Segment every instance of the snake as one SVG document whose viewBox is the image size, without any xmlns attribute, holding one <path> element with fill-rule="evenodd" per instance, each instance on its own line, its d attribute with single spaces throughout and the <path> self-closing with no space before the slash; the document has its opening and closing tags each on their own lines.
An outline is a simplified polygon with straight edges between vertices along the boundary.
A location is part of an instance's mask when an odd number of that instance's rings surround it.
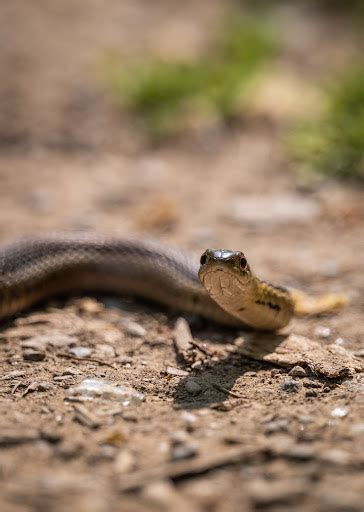
<svg viewBox="0 0 364 512">
<path fill-rule="evenodd" d="M 57 295 L 65 295 L 82 292 L 88 292 L 129 295 L 153 301 L 178 311 L 199 315 L 214 322 L 230 327 L 274 331 L 285 327 L 296 312 L 297 301 L 291 291 L 258 278 L 252 270 L 243 252 L 223 249 L 207 249 L 200 258 L 181 249 L 165 245 L 149 239 L 124 238 L 92 233 L 52 233 L 47 235 L 24 237 L 0 247 L 0 319 L 7 319 L 40 302 Z"/>
</svg>

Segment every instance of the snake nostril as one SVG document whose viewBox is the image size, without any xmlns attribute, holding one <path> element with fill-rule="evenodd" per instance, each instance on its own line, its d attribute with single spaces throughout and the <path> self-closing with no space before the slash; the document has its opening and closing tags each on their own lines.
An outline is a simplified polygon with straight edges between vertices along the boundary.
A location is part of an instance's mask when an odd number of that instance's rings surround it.
<svg viewBox="0 0 364 512">
<path fill-rule="evenodd" d="M 200 262 L 201 266 L 205 265 L 207 261 L 207 256 L 205 252 L 204 255 L 203 253 L 200 259 Z"/>
</svg>

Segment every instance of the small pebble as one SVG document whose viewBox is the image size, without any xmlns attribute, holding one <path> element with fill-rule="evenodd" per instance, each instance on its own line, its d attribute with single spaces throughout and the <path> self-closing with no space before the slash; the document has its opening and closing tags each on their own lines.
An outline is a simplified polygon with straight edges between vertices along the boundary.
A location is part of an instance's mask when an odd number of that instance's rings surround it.
<svg viewBox="0 0 364 512">
<path fill-rule="evenodd" d="M 147 332 L 145 328 L 141 325 L 133 321 L 127 321 L 123 322 L 123 326 L 125 330 L 125 332 L 131 336 L 136 337 L 143 337 L 145 336 Z"/>
<path fill-rule="evenodd" d="M 53 379 L 55 382 L 63 382 L 67 381 L 71 378 L 73 377 L 70 375 L 62 375 L 60 376 L 54 376 Z"/>
<path fill-rule="evenodd" d="M 343 418 L 347 416 L 349 412 L 349 408 L 344 406 L 338 406 L 331 411 L 331 416 L 337 418 Z"/>
<path fill-rule="evenodd" d="M 257 375 L 257 372 L 255 371 L 248 371 L 244 373 L 244 376 L 248 377 L 252 377 Z"/>
<path fill-rule="evenodd" d="M 305 377 L 307 374 L 305 369 L 300 366 L 295 366 L 290 370 L 289 375 L 293 377 Z"/>
<path fill-rule="evenodd" d="M 304 382 L 303 381 L 303 386 L 307 388 L 322 388 L 322 384 L 320 382 L 312 381 L 314 380 L 309 380 Z"/>
<path fill-rule="evenodd" d="M 314 398 L 318 396 L 318 394 L 315 390 L 311 389 L 310 389 L 305 392 L 305 397 L 308 398 Z"/>
<path fill-rule="evenodd" d="M 342 337 L 338 337 L 337 339 L 336 337 L 334 344 L 335 342 L 335 344 L 340 346 L 345 345 L 345 341 Z"/>
<path fill-rule="evenodd" d="M 47 348 L 47 344 L 46 337 L 44 336 L 35 336 L 37 337 L 29 338 L 29 339 L 22 342 L 21 342 L 20 346 L 24 349 L 30 349 L 36 351 L 43 351 Z"/>
<path fill-rule="evenodd" d="M 72 399 L 84 400 L 88 400 L 96 398 L 100 398 L 104 400 L 115 400 L 120 402 L 124 405 L 128 405 L 131 403 L 138 404 L 144 400 L 144 395 L 132 388 L 114 384 L 104 380 L 92 377 L 93 378 L 87 378 L 77 385 L 69 389 L 67 398 L 72 401 Z"/>
<path fill-rule="evenodd" d="M 280 386 L 283 391 L 291 393 L 293 392 L 297 392 L 298 391 L 300 386 L 299 382 L 291 378 L 286 378 L 281 384 L 281 386 Z"/>
<path fill-rule="evenodd" d="M 281 370 L 277 368 L 273 368 L 270 373 L 271 373 L 271 376 L 274 377 L 281 374 Z"/>
<path fill-rule="evenodd" d="M 174 461 L 186 459 L 195 457 L 198 453 L 198 446 L 194 443 L 190 443 L 178 444 L 174 446 L 172 446 L 171 451 L 171 460 Z"/>
<path fill-rule="evenodd" d="M 193 379 L 188 379 L 185 383 L 185 388 L 188 393 L 192 395 L 196 395 L 200 393 L 202 390 L 202 388 L 198 382 L 197 382 Z"/>
<path fill-rule="evenodd" d="M 331 329 L 328 327 L 321 326 L 317 326 L 314 331 L 314 335 L 318 337 L 323 339 L 328 338 L 331 334 Z"/>
<path fill-rule="evenodd" d="M 80 375 L 81 371 L 72 367 L 67 367 L 63 370 L 62 375 L 63 376 L 75 376 Z"/>
<path fill-rule="evenodd" d="M 177 368 L 169 366 L 168 368 L 167 366 L 166 372 L 168 375 L 177 376 L 188 376 L 189 374 L 187 371 Z"/>
<path fill-rule="evenodd" d="M 81 357 L 88 357 L 91 355 L 92 351 L 89 347 L 80 346 L 77 346 L 69 348 L 69 353 L 77 357 L 83 358 Z"/>
<path fill-rule="evenodd" d="M 40 351 L 31 349 L 27 349 L 23 351 L 23 356 L 24 360 L 31 361 L 42 361 L 44 360 L 46 356 L 45 352 Z"/>
</svg>

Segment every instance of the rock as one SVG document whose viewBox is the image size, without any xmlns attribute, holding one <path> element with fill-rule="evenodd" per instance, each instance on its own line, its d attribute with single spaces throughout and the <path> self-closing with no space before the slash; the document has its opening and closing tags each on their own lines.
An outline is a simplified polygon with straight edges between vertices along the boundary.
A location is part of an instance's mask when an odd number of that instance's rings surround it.
<svg viewBox="0 0 364 512">
<path fill-rule="evenodd" d="M 291 393 L 296 392 L 299 390 L 300 385 L 299 381 L 295 380 L 291 378 L 287 378 L 282 382 L 280 386 L 283 391 Z"/>
<path fill-rule="evenodd" d="M 63 376 L 76 376 L 81 374 L 81 371 L 72 367 L 67 367 L 63 370 L 62 375 Z"/>
<path fill-rule="evenodd" d="M 202 390 L 202 388 L 200 384 L 193 379 L 188 379 L 185 383 L 185 388 L 188 393 L 192 395 L 196 395 L 200 393 Z"/>
<path fill-rule="evenodd" d="M 97 398 L 108 400 L 115 400 L 123 403 L 123 405 L 129 405 L 130 403 L 137 404 L 143 401 L 145 398 L 143 394 L 129 387 L 116 385 L 104 380 L 95 378 L 87 378 L 76 386 L 69 389 L 67 395 L 69 399 L 76 398 L 86 400 Z"/>
<path fill-rule="evenodd" d="M 317 326 L 314 331 L 314 335 L 319 338 L 324 339 L 328 338 L 331 334 L 331 329 L 328 327 L 321 326 Z"/>
<path fill-rule="evenodd" d="M 339 337 L 335 339 L 334 343 L 337 345 L 341 346 L 345 345 L 346 342 L 345 341 L 342 337 Z"/>
<path fill-rule="evenodd" d="M 27 349 L 23 351 L 23 359 L 29 361 L 42 361 L 44 360 L 46 356 L 45 352 L 37 350 L 29 349 Z"/>
<path fill-rule="evenodd" d="M 133 321 L 130 320 L 126 320 L 122 322 L 122 324 L 126 333 L 134 337 L 139 337 L 141 338 L 145 336 L 147 332 L 145 328 L 141 325 Z"/>
<path fill-rule="evenodd" d="M 69 353 L 77 357 L 81 358 L 86 357 L 90 357 L 92 353 L 92 351 L 89 347 L 81 346 L 77 346 L 69 348 Z"/>
<path fill-rule="evenodd" d="M 322 386 L 321 382 L 313 381 L 315 380 L 306 380 L 303 382 L 303 386 L 307 388 L 312 388 L 321 389 L 322 387 Z"/>
<path fill-rule="evenodd" d="M 298 365 L 307 365 L 310 370 L 315 373 L 333 379 L 353 376 L 358 372 L 362 372 L 364 368 L 363 362 L 357 358 L 351 353 L 342 347 L 334 344 L 323 346 L 319 343 L 303 336 L 292 334 L 286 336 L 282 335 L 278 342 L 277 335 L 262 334 L 256 333 L 251 339 L 247 339 L 242 342 L 239 348 L 241 354 L 253 359 L 266 362 L 287 368 L 291 368 Z"/>
<path fill-rule="evenodd" d="M 295 377 L 301 378 L 307 376 L 307 373 L 305 369 L 300 366 L 295 366 L 290 370 L 289 374 L 290 376 Z"/>
<path fill-rule="evenodd" d="M 349 412 L 349 408 L 344 406 L 337 406 L 339 407 L 335 407 L 331 412 L 331 416 L 335 418 L 343 418 L 347 416 Z"/>
<path fill-rule="evenodd" d="M 169 366 L 168 368 L 167 366 L 166 372 L 168 375 L 177 376 L 181 376 L 181 377 L 190 375 L 188 374 L 190 373 L 186 371 L 178 368 L 176 368 Z"/>
<path fill-rule="evenodd" d="M 47 338 L 44 336 L 37 336 L 28 339 L 20 343 L 20 345 L 22 349 L 29 349 L 35 351 L 45 351 L 47 347 L 48 343 L 47 342 Z"/>
<path fill-rule="evenodd" d="M 318 394 L 315 390 L 311 389 L 310 389 L 305 392 L 305 397 L 308 398 L 314 398 L 318 396 Z"/>
<path fill-rule="evenodd" d="M 179 444 L 172 446 L 171 451 L 171 460 L 174 461 L 186 459 L 195 457 L 198 453 L 198 447 L 196 443 L 190 442 L 188 443 Z"/>
</svg>

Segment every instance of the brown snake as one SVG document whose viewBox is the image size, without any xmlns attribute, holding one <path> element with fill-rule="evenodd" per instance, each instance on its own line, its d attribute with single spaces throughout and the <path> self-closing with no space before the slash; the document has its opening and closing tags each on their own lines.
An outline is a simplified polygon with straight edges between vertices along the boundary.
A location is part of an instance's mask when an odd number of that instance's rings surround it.
<svg viewBox="0 0 364 512">
<path fill-rule="evenodd" d="M 0 318 L 7 318 L 42 300 L 55 295 L 86 291 L 128 294 L 156 301 L 173 309 L 197 314 L 221 324 L 238 327 L 249 326 L 258 329 L 275 330 L 286 326 L 295 311 L 297 300 L 288 290 L 262 281 L 254 275 L 243 253 L 224 250 L 208 250 L 202 255 L 199 269 L 198 259 L 183 251 L 165 246 L 155 242 L 116 238 L 92 234 L 57 234 L 23 239 L 0 248 Z M 337 299 L 326 304 L 326 311 L 341 305 Z"/>
</svg>

